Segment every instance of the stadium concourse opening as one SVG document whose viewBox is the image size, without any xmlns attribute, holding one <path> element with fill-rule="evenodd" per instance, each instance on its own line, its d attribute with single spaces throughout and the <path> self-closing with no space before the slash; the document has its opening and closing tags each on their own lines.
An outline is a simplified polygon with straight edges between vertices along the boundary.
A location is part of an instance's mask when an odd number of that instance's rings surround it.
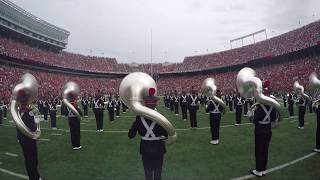
<svg viewBox="0 0 320 180">
<path fill-rule="evenodd" d="M 127 17 L 136 18 L 147 11 L 153 19 L 156 13 L 159 22 L 169 22 L 160 26 L 179 28 L 174 24 L 198 33 L 192 26 L 200 25 L 197 29 L 205 29 L 198 18 L 201 17 L 211 31 L 209 24 L 206 20 L 224 16 L 210 12 L 202 14 L 197 8 L 207 12 L 206 2 L 196 3 L 180 3 L 178 7 L 185 9 L 180 12 L 175 3 L 157 2 L 158 7 L 144 0 L 140 2 L 154 11 L 139 8 L 139 4 L 113 2 L 113 6 L 99 6 L 95 0 L 89 5 L 84 2 L 62 2 L 46 8 L 41 2 L 30 0 L 29 5 L 17 0 L 0 0 L 0 179 L 222 179 L 246 179 L 265 176 L 265 179 L 320 179 L 320 155 L 320 129 L 319 82 L 318 77 L 320 65 L 320 21 L 315 12 L 310 21 L 297 27 L 290 25 L 277 35 L 270 35 L 268 21 L 263 29 L 250 24 L 251 33 L 237 25 L 242 33 L 229 36 L 231 49 L 209 53 L 208 48 L 205 53 L 184 57 L 182 62 L 170 61 L 170 44 L 188 37 L 193 43 L 174 44 L 178 48 L 191 50 L 193 45 L 204 43 L 198 37 L 211 37 L 206 30 L 198 34 L 197 41 L 192 35 L 179 39 L 181 31 L 173 36 L 169 35 L 165 38 L 158 38 L 155 34 L 168 31 L 148 19 L 140 19 L 128 24 Z M 130 58 L 147 53 L 147 60 L 136 63 L 125 62 L 120 59 L 129 56 L 123 51 L 110 46 L 99 45 L 104 56 L 86 55 L 70 50 L 87 44 L 79 40 L 98 41 L 91 32 L 93 28 L 102 40 L 107 35 L 113 46 L 133 44 L 139 48 L 130 51 Z M 100 7 L 113 7 L 105 18 L 116 17 L 110 26 L 123 34 L 99 34 L 101 22 L 96 23 L 97 16 L 105 13 Z M 91 15 L 84 17 L 76 13 L 85 3 L 86 9 L 95 8 L 92 26 L 86 28 L 79 20 L 86 21 Z M 146 36 L 137 34 L 147 45 L 133 41 L 138 24 L 141 28 L 152 26 L 152 39 L 149 45 L 149 29 Z M 58 16 L 64 13 L 65 6 L 69 7 L 74 4 L 74 22 L 50 16 L 51 10 Z M 175 16 L 169 18 L 162 13 L 158 13 L 158 9 L 168 9 L 167 13 Z M 51 23 L 51 19 L 65 26 L 67 30 Z M 160 46 L 164 39 L 170 43 L 165 49 Z M 175 13 L 169 8 L 161 8 L 162 3 L 169 7 L 175 7 Z M 126 14 L 125 22 L 117 15 Z M 223 21 L 220 26 L 229 26 L 228 21 Z M 178 24 L 183 19 L 189 19 L 185 24 Z M 167 62 L 156 60 L 164 56 Z M 249 44 L 242 41 L 253 38 Z M 230 8 L 243 6 L 230 4 Z M 284 24 L 280 17 L 276 23 Z M 82 32 L 76 23 L 82 24 Z M 115 43 L 112 36 L 120 39 Z M 211 43 L 217 39 L 206 39 Z M 240 9 L 232 9 L 229 14 Z M 86 39 L 89 33 L 92 40 Z M 235 46 L 241 40 L 241 46 Z M 220 28 L 213 28 L 218 32 Z"/>
</svg>

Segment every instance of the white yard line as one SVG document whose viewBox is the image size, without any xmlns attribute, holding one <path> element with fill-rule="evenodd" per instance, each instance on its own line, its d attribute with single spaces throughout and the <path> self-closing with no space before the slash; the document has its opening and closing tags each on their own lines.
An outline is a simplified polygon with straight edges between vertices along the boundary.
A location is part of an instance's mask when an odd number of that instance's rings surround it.
<svg viewBox="0 0 320 180">
<path fill-rule="evenodd" d="M 51 133 L 51 135 L 56 136 L 61 136 L 63 134 L 55 133 Z"/>
<path fill-rule="evenodd" d="M 3 173 L 11 175 L 22 179 L 27 179 L 28 180 L 29 178 L 29 177 L 22 174 L 16 173 L 9 170 L 8 170 L 1 168 L 0 167 L 0 172 L 4 172 Z"/>
<path fill-rule="evenodd" d="M 5 152 L 5 155 L 13 157 L 18 157 L 18 155 L 13 153 L 7 152 Z"/>
<path fill-rule="evenodd" d="M 101 132 L 99 133 L 126 133 L 129 131 L 125 130 L 110 130 Z M 183 128 L 181 129 L 176 129 L 176 131 L 184 131 L 191 130 L 193 129 L 187 128 Z M 86 132 L 93 132 L 97 133 L 97 131 L 95 130 L 87 130 L 83 129 L 79 131 Z M 236 127 L 232 124 L 228 125 L 224 125 L 220 126 L 221 128 L 230 127 Z M 65 129 L 56 129 L 53 131 L 60 131 L 69 132 L 69 130 Z M 208 125 L 207 127 L 203 127 L 195 128 L 201 130 L 206 129 L 210 129 L 210 128 Z M 240 126 L 249 125 L 253 123 L 242 123 L 244 124 L 240 124 Z M 14 127 L 16 126 L 8 125 L 3 124 L 2 126 L 9 127 Z M 48 128 L 41 128 L 41 130 L 52 130 L 54 129 Z"/>
<path fill-rule="evenodd" d="M 294 160 L 278 166 L 272 168 L 267 170 L 266 173 L 270 173 L 284 168 L 292 165 L 304 160 L 317 154 L 318 153 L 313 152 L 309 154 Z M 241 180 L 250 179 L 255 177 L 257 176 L 251 175 L 247 175 L 245 176 L 233 178 L 230 180 Z"/>
<path fill-rule="evenodd" d="M 43 138 L 42 140 L 42 138 L 38 140 L 43 141 L 50 141 L 50 139 L 45 139 Z"/>
</svg>

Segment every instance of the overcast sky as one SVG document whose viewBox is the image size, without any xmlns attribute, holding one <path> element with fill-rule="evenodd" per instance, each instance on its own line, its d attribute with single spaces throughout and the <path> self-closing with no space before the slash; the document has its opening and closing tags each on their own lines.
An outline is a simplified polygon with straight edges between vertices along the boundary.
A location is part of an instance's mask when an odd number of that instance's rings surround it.
<svg viewBox="0 0 320 180">
<path fill-rule="evenodd" d="M 215 52 L 230 49 L 229 40 L 266 28 L 268 36 L 272 37 L 299 27 L 299 20 L 301 25 L 320 19 L 320 0 L 315 0 L 10 0 L 40 18 L 71 32 L 67 50 L 73 52 L 85 54 L 93 54 L 100 56 L 115 57 L 119 63 L 149 63 L 151 59 L 150 53 L 151 45 L 151 28 L 152 32 L 153 62 L 182 62 L 184 57 Z M 257 39 L 262 40 L 266 37 L 262 34 Z M 245 44 L 250 43 L 251 39 L 246 39 Z M 240 42 L 233 46 L 241 46 Z"/>
</svg>

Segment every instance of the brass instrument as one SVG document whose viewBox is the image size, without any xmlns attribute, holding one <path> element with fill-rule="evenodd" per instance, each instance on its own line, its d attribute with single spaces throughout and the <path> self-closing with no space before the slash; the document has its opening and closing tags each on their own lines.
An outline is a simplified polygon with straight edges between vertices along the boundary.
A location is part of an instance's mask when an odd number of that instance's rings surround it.
<svg viewBox="0 0 320 180">
<path fill-rule="evenodd" d="M 213 101 L 217 102 L 217 103 L 223 107 L 223 114 L 227 108 L 225 102 L 223 100 L 216 96 L 217 86 L 216 87 L 214 78 L 208 78 L 204 80 L 201 87 L 202 93 L 208 97 L 211 97 Z"/>
<path fill-rule="evenodd" d="M 317 75 L 315 72 L 313 73 L 309 76 L 309 85 L 311 90 L 315 90 L 315 91 L 320 89 L 320 81 L 317 77 Z M 318 95 L 319 96 L 314 98 L 312 103 L 312 107 L 316 109 L 318 107 L 320 100 L 320 96 Z M 315 95 L 317 95 L 316 93 Z"/>
<path fill-rule="evenodd" d="M 77 116 L 78 120 L 81 120 L 81 117 L 79 113 L 75 107 L 69 102 L 71 99 L 75 101 L 73 102 L 77 102 L 78 97 L 80 93 L 80 89 L 78 85 L 74 82 L 71 81 L 65 84 L 64 88 L 62 96 L 62 100 L 65 105 Z"/>
<path fill-rule="evenodd" d="M 121 99 L 125 104 L 127 106 L 134 112 L 138 115 L 142 116 L 156 122 L 158 124 L 165 129 L 168 133 L 168 138 L 166 141 L 167 145 L 175 142 L 177 138 L 177 135 L 175 130 L 171 123 L 162 115 L 156 111 L 144 106 L 143 102 L 143 98 L 149 96 L 149 91 L 152 87 L 156 92 L 157 90 L 156 84 L 152 77 L 147 74 L 140 72 L 134 72 L 126 76 L 122 81 L 119 88 L 119 94 Z M 154 93 L 155 97 L 157 92 Z"/>
<path fill-rule="evenodd" d="M 33 102 L 36 98 L 38 93 L 38 88 L 39 86 L 37 81 L 34 76 L 28 73 L 22 76 L 21 81 L 20 83 L 15 86 L 12 92 L 10 108 L 10 111 L 13 119 L 19 131 L 28 137 L 32 139 L 36 139 L 40 137 L 41 133 L 40 128 L 40 121 L 35 121 L 37 127 L 35 132 L 32 131 L 26 126 L 21 118 L 19 111 L 22 102 L 26 105 L 29 105 L 33 103 Z"/>
<path fill-rule="evenodd" d="M 250 120 L 252 120 L 254 115 L 254 112 L 256 107 L 259 103 L 262 104 L 271 106 L 276 109 L 278 116 L 277 121 L 280 121 L 282 117 L 280 104 L 274 99 L 263 94 L 263 89 L 262 82 L 256 75 L 255 71 L 251 68 L 245 67 L 239 71 L 236 81 L 237 88 L 241 96 L 245 98 L 255 98 L 257 103 L 253 104 L 249 109 L 248 114 Z"/>
</svg>

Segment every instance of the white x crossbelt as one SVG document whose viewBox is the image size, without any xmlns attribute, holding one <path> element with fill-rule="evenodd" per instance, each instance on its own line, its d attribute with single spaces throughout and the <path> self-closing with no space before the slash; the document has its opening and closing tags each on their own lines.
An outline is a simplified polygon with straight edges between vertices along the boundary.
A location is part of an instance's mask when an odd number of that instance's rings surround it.
<svg viewBox="0 0 320 180">
<path fill-rule="evenodd" d="M 153 121 L 150 126 L 147 123 L 143 117 L 141 117 L 141 122 L 142 120 L 143 125 L 147 131 L 145 135 L 146 136 L 144 136 L 140 139 L 150 141 L 165 139 L 162 137 L 156 137 L 153 131 L 154 128 L 156 124 L 157 123 Z"/>
<path fill-rule="evenodd" d="M 102 107 L 98 105 L 99 99 L 96 101 L 94 99 L 93 103 L 94 101 L 95 108 L 102 108 Z"/>
<path fill-rule="evenodd" d="M 214 106 L 214 110 L 212 111 L 209 112 L 211 113 L 216 113 L 214 114 L 218 113 L 222 113 L 219 111 L 219 105 L 218 105 L 212 100 L 210 100 L 210 103 L 211 101 Z"/>
<path fill-rule="evenodd" d="M 193 96 L 190 96 L 192 100 L 192 101 L 191 105 L 195 106 L 196 105 L 195 101 L 196 102 L 197 97 L 193 98 Z"/>
<path fill-rule="evenodd" d="M 262 121 L 258 121 L 259 124 L 269 124 L 271 119 L 271 117 L 270 116 L 273 109 L 273 108 L 271 105 L 269 110 L 265 109 L 267 108 L 262 104 L 260 104 L 260 105 L 265 113 L 266 115 Z"/>
<path fill-rule="evenodd" d="M 242 105 L 241 99 L 242 100 L 241 98 L 237 98 L 238 102 L 237 105 Z"/>
<path fill-rule="evenodd" d="M 186 102 L 186 96 L 182 96 L 183 99 L 182 102 Z"/>
</svg>

